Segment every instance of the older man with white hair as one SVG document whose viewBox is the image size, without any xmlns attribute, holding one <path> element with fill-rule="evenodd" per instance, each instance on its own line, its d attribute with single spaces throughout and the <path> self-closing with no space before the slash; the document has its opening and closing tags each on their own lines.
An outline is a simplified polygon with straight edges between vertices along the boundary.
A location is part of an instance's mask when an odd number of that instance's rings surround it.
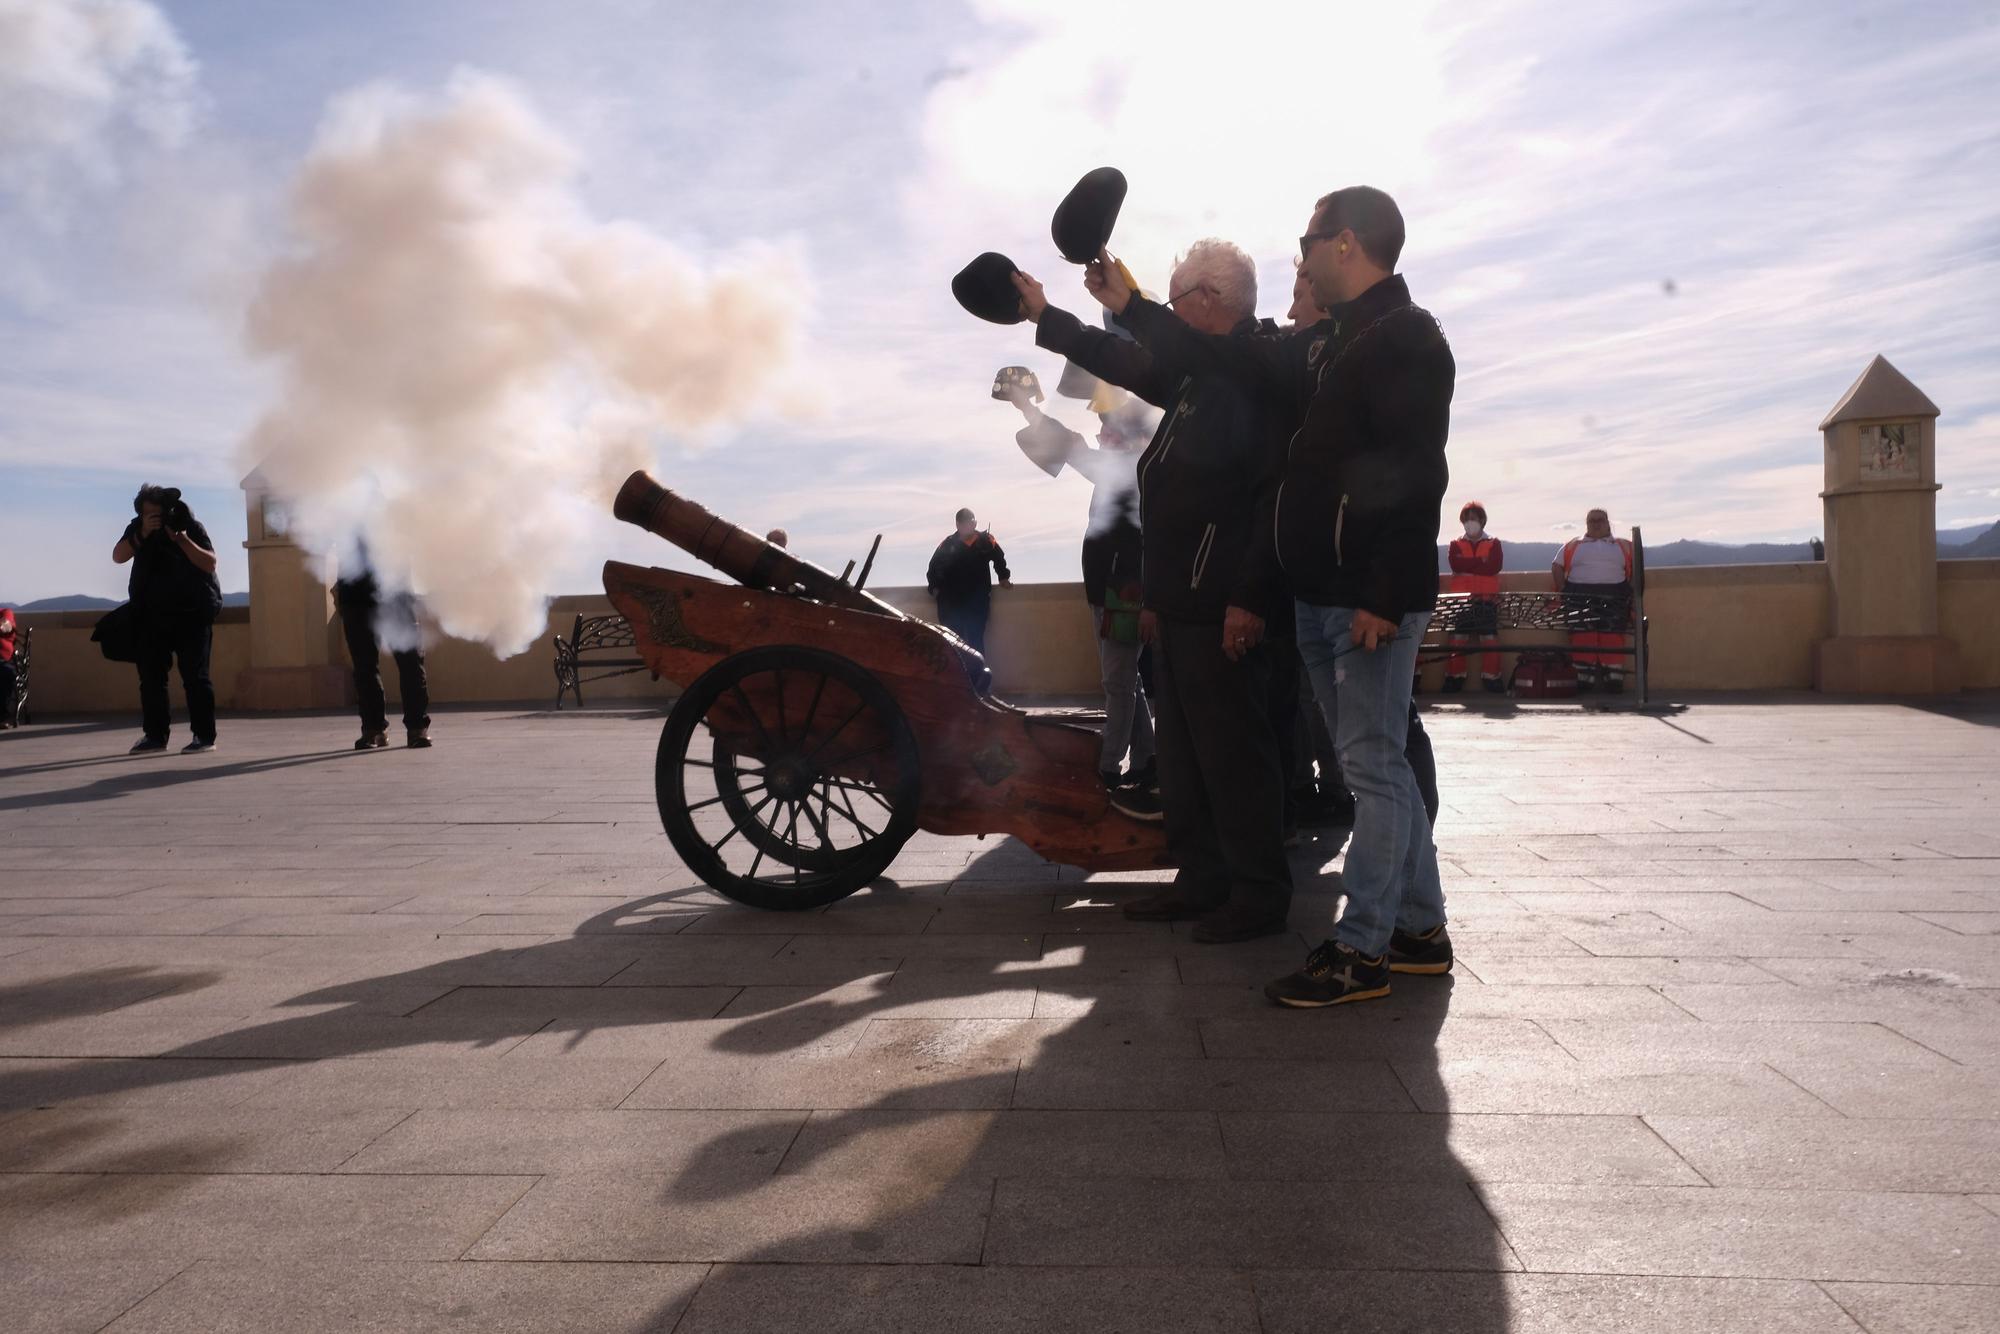
<svg viewBox="0 0 2000 1334">
<path fill-rule="evenodd" d="M 1284 440 L 1294 425 L 1222 376 L 1185 377 L 1158 369 L 1146 349 L 1049 305 L 1039 282 L 1017 273 L 1023 313 L 1037 324 L 1037 343 L 1167 411 L 1138 464 L 1143 602 L 1140 634 L 1155 647 L 1157 746 L 1161 802 L 1179 873 L 1170 890 L 1126 906 L 1128 918 L 1165 921 L 1195 919 L 1191 938 L 1208 944 L 1245 940 L 1285 931 L 1292 889 L 1282 829 L 1285 783 L 1270 707 L 1277 653 L 1248 636 L 1225 637 L 1225 611 L 1232 606 L 1280 619 L 1288 609 L 1283 590 L 1253 555 L 1271 542 L 1270 517 Z M 1175 265 L 1169 290 L 1172 312 L 1194 329 L 1215 334 L 1277 332 L 1255 320 L 1256 271 L 1247 253 L 1224 241 L 1210 239 L 1195 242 Z"/>
</svg>

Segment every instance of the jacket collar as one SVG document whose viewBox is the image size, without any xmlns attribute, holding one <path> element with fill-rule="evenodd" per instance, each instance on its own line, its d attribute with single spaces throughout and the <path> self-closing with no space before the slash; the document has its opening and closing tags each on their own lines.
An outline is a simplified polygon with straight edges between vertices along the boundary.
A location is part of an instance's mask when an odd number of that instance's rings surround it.
<svg viewBox="0 0 2000 1334">
<path fill-rule="evenodd" d="M 1411 300 L 1407 283 L 1400 274 L 1392 274 L 1343 306 L 1336 312 L 1340 325 L 1350 328 L 1372 320 L 1397 307 L 1410 304 Z"/>
</svg>

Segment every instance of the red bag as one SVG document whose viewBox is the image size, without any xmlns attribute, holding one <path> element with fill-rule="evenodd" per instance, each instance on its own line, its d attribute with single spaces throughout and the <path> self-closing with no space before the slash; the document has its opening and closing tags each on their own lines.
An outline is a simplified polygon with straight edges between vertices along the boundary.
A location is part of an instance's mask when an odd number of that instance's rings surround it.
<svg viewBox="0 0 2000 1334">
<path fill-rule="evenodd" d="M 1520 653 L 1510 679 L 1509 692 L 1514 697 L 1532 699 L 1559 699 L 1576 697 L 1578 690 L 1578 677 L 1573 663 L 1567 655 L 1552 650 L 1531 650 Z"/>
</svg>

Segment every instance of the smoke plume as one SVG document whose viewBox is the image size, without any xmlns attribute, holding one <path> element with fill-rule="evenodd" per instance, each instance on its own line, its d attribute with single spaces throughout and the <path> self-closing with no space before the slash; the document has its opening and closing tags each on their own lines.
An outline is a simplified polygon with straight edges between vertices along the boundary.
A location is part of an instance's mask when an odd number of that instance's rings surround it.
<svg viewBox="0 0 2000 1334">
<path fill-rule="evenodd" d="M 651 462 L 651 441 L 662 433 L 698 432 L 753 412 L 792 351 L 797 280 L 774 253 L 746 253 L 734 269 L 710 272 L 640 225 L 592 219 L 576 194 L 577 156 L 515 89 L 487 76 L 458 75 L 440 98 L 424 102 L 383 87 L 365 89 L 334 104 L 291 192 L 295 248 L 265 273 L 247 319 L 250 348 L 280 368 L 281 397 L 251 432 L 246 459 L 287 506 L 294 536 L 310 550 L 350 557 L 360 542 L 383 585 L 417 594 L 447 632 L 517 653 L 543 633 L 551 569 L 576 553 L 625 473 Z"/>
<path fill-rule="evenodd" d="M 141 0 L 0 0 L 0 192 L 19 196 L 37 213 L 57 212 L 75 182 L 101 184 L 116 176 L 118 136 L 134 133 L 155 144 L 171 146 L 182 140 L 194 119 L 196 66 L 168 20 L 154 5 Z"/>
</svg>

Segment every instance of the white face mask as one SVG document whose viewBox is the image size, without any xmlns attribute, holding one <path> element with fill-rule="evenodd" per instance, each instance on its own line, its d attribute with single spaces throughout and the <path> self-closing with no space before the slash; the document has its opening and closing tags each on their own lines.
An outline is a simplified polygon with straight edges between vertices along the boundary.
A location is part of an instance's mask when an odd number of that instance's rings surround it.
<svg viewBox="0 0 2000 1334">
<path fill-rule="evenodd" d="M 1483 531 L 1483 526 L 1476 520 L 1466 520 L 1464 524 L 1464 531 L 1467 538 L 1475 540 L 1479 538 Z"/>
</svg>

